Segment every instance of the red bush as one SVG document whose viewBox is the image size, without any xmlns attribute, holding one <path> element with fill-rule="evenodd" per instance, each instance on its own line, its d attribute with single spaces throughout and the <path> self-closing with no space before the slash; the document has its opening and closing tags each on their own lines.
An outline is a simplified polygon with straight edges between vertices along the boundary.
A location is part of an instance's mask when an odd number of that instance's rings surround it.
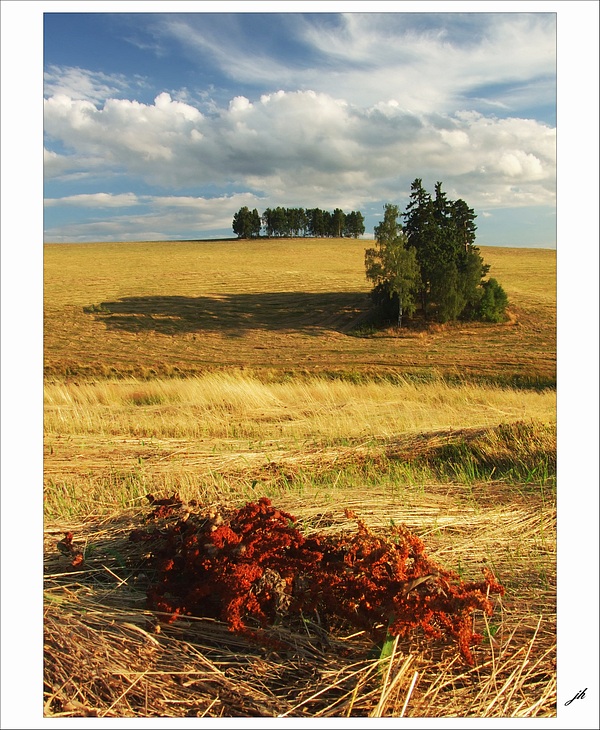
<svg viewBox="0 0 600 730">
<path fill-rule="evenodd" d="M 469 665 L 474 662 L 470 647 L 482 640 L 472 629 L 472 613 L 477 609 L 492 614 L 491 594 L 501 594 L 505 591 L 488 571 L 481 582 L 462 582 L 457 575 L 432 562 L 425 553 L 423 541 L 401 526 L 392 527 L 389 537 L 376 536 L 360 519 L 354 534 L 303 536 L 296 526 L 294 516 L 275 508 L 267 498 L 261 498 L 229 516 L 192 514 L 165 528 L 132 533 L 131 540 L 150 540 L 158 578 L 148 591 L 148 604 L 153 609 L 168 614 L 171 622 L 180 615 L 211 616 L 226 621 L 231 630 L 261 638 L 249 625 L 253 619 L 263 626 L 273 623 L 278 616 L 304 614 L 317 610 L 321 617 L 341 617 L 355 627 L 369 632 L 375 640 L 382 640 L 386 634 L 405 636 L 418 626 L 431 638 L 453 637 L 460 652 Z"/>
</svg>

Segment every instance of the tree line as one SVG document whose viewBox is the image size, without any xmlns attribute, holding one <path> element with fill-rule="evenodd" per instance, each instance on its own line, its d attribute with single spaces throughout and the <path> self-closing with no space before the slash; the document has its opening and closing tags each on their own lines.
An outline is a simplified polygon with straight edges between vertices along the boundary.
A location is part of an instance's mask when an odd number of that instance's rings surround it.
<svg viewBox="0 0 600 730">
<path fill-rule="evenodd" d="M 233 231 L 239 238 L 248 239 L 259 237 L 263 233 L 269 237 L 348 237 L 357 238 L 365 232 L 364 217 L 359 211 L 343 212 L 340 208 L 336 208 L 333 212 L 316 208 L 309 209 L 299 208 L 286 208 L 279 206 L 275 208 L 267 208 L 261 216 L 256 209 L 250 210 L 246 205 L 234 214 L 232 225 Z"/>
<path fill-rule="evenodd" d="M 366 278 L 373 283 L 371 298 L 384 315 L 397 317 L 398 326 L 402 326 L 404 315 L 411 316 L 419 310 L 425 318 L 432 317 L 442 322 L 459 319 L 467 319 L 499 322 L 505 319 L 508 302 L 505 292 L 495 279 L 484 280 L 491 267 L 482 260 L 479 248 L 475 245 L 476 213 L 461 199 L 451 202 L 443 191 L 441 182 L 436 183 L 433 197 L 424 189 L 421 178 L 412 182 L 409 203 L 402 214 L 397 205 L 388 204 L 384 205 L 384 220 L 374 228 L 375 246 L 365 251 Z"/>
</svg>

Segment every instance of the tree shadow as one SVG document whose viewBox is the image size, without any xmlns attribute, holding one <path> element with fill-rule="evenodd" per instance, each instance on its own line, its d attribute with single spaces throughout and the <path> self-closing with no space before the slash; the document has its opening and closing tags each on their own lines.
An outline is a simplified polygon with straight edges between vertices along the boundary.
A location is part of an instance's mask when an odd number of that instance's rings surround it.
<svg viewBox="0 0 600 730">
<path fill-rule="evenodd" d="M 209 331 L 218 331 L 228 336 L 241 336 L 247 330 L 294 331 L 317 335 L 324 330 L 346 332 L 362 320 L 369 310 L 369 297 L 363 292 L 326 292 L 322 293 L 290 292 L 228 294 L 210 297 L 158 296 L 125 297 L 84 308 L 84 312 L 91 314 L 110 330 L 133 332 L 150 331 L 170 335 Z"/>
</svg>

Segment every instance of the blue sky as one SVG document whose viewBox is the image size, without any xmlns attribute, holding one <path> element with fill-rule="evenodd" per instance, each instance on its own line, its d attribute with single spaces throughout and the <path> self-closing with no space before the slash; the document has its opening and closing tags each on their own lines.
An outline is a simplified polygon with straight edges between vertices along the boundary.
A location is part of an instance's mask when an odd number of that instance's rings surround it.
<svg viewBox="0 0 600 730">
<path fill-rule="evenodd" d="M 405 207 L 412 181 L 419 176 L 429 191 L 439 179 L 450 199 L 463 198 L 477 212 L 478 244 L 489 245 L 556 247 L 556 12 L 536 12 L 397 12 L 404 4 L 384 2 L 382 12 L 313 12 L 323 4 L 304 3 L 312 12 L 279 12 L 288 4 L 262 3 L 278 12 L 45 12 L 44 25 L 44 240 L 52 242 L 210 238 L 232 236 L 232 215 L 243 205 L 260 210 L 278 205 L 362 211 L 368 237 L 381 218 L 385 202 Z M 236 7 L 257 8 L 261 3 L 237 3 Z M 118 9 L 121 3 L 103 3 L 103 7 Z"/>
</svg>

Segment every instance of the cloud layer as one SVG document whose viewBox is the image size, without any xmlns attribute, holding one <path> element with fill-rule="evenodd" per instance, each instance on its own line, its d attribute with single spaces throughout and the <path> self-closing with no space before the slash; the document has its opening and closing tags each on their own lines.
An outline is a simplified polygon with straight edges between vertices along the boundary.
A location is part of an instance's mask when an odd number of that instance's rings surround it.
<svg viewBox="0 0 600 730">
<path fill-rule="evenodd" d="M 398 177 L 436 175 L 451 187 L 457 186 L 478 205 L 507 206 L 554 203 L 556 131 L 534 120 L 486 117 L 477 112 L 417 115 L 402 110 L 395 102 L 380 103 L 368 109 L 359 109 L 330 96 L 309 91 L 279 92 L 262 96 L 255 104 L 244 97 L 234 97 L 228 107 L 211 117 L 163 92 L 150 104 L 109 98 L 100 108 L 86 100 L 76 100 L 65 95 L 51 96 L 45 103 L 45 134 L 62 143 L 68 154 L 47 153 L 47 174 L 59 176 L 87 168 L 89 175 L 126 173 L 151 184 L 182 190 L 191 186 L 232 184 L 290 204 L 334 203 L 352 206 L 398 194 Z"/>
</svg>

